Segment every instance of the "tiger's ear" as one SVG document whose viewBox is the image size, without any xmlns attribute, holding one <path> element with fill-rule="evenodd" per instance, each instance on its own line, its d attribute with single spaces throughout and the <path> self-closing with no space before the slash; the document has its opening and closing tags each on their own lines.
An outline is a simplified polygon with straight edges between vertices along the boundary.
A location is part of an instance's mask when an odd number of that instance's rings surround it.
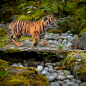
<svg viewBox="0 0 86 86">
<path fill-rule="evenodd" d="M 46 22 L 48 18 L 47 17 L 46 15 L 44 18 L 45 23 Z"/>
</svg>

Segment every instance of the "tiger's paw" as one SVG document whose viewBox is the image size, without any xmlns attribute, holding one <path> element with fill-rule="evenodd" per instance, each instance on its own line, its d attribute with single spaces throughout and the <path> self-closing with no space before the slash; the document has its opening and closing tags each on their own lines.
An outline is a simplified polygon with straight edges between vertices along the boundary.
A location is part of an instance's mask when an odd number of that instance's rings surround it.
<svg viewBox="0 0 86 86">
<path fill-rule="evenodd" d="M 49 45 L 49 43 L 43 43 L 43 46 L 45 46 Z"/>
<path fill-rule="evenodd" d="M 22 43 L 19 43 L 15 44 L 19 47 L 24 45 Z"/>
<path fill-rule="evenodd" d="M 35 43 L 33 43 L 33 46 L 36 47 L 38 45 Z"/>
</svg>

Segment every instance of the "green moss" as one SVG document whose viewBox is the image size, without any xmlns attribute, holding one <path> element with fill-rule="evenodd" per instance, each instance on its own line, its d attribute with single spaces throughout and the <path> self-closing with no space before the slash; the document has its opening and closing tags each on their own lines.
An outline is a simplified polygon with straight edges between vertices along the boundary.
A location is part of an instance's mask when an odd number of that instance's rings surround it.
<svg viewBox="0 0 86 86">
<path fill-rule="evenodd" d="M 65 7 L 65 11 L 69 13 L 70 15 L 70 13 L 73 14 L 74 14 L 77 8 L 77 3 L 76 2 L 70 3 L 72 2 L 67 2 L 67 7 Z"/>
<path fill-rule="evenodd" d="M 86 31 L 86 27 L 84 28 L 80 31 L 79 36 L 84 32 Z"/>
<path fill-rule="evenodd" d="M 0 28 L 0 37 L 2 37 L 7 34 L 7 32 L 4 28 Z"/>
<path fill-rule="evenodd" d="M 8 38 L 7 32 L 4 28 L 0 28 L 0 47 L 2 47 L 6 45 L 7 44 L 9 43 L 5 42 L 9 39 Z"/>
<path fill-rule="evenodd" d="M 33 62 L 29 62 L 28 65 L 28 67 L 36 67 L 36 64 Z"/>
<path fill-rule="evenodd" d="M 17 52 L 21 52 L 21 50 L 19 49 L 5 49 L 7 50 L 3 53 L 12 53 Z"/>
<path fill-rule="evenodd" d="M 5 70 L 7 69 L 11 66 L 10 65 L 9 66 L 10 62 L 5 61 L 1 59 L 0 60 L 0 80 L 1 80 L 6 76 L 10 73 L 9 72 Z"/>
<path fill-rule="evenodd" d="M 6 23 L 7 22 L 11 22 L 12 16 L 14 14 L 12 10 L 10 9 L 9 9 L 4 12 L 3 13 L 3 19 L 2 20 Z"/>
<path fill-rule="evenodd" d="M 80 74 L 86 74 L 86 61 L 85 63 L 86 59 L 86 51 L 85 53 L 81 53 L 82 56 L 83 54 L 83 57 L 81 61 L 76 64 L 79 65 L 83 64 L 84 65 L 77 70 L 79 73 Z"/>
<path fill-rule="evenodd" d="M 1 86 L 13 86 L 23 84 L 25 86 L 42 86 L 40 85 L 45 86 L 49 86 L 49 83 L 45 77 L 45 76 L 38 74 L 38 73 L 35 69 L 31 68 L 23 68 L 17 67 L 13 67 L 13 69 L 17 70 L 15 71 L 20 71 L 20 72 L 16 74 L 14 73 L 13 73 L 8 76 L 10 78 L 5 79 L 2 81 L 0 83 Z M 12 69 L 12 68 L 11 67 L 11 69 Z M 4 82 L 5 82 L 5 83 L 4 84 Z"/>
<path fill-rule="evenodd" d="M 21 36 L 21 39 L 20 37 L 19 42 L 24 41 L 24 39 L 28 39 L 27 38 L 31 41 L 33 41 L 33 38 L 31 37 L 27 37 Z"/>
</svg>

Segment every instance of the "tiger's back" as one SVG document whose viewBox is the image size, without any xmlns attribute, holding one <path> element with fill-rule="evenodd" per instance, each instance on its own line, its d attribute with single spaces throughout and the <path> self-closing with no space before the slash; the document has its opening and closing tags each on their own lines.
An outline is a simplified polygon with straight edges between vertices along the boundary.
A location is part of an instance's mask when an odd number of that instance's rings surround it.
<svg viewBox="0 0 86 86">
<path fill-rule="evenodd" d="M 45 46 L 49 44 L 44 42 L 46 41 L 44 41 L 45 39 L 44 40 L 45 33 L 48 28 L 51 28 L 49 27 L 50 25 L 52 29 L 52 26 L 54 28 L 55 27 L 56 29 L 57 26 L 54 19 L 53 20 L 51 19 L 52 17 L 53 19 L 53 16 L 51 16 L 51 18 L 50 17 L 50 15 L 48 16 L 46 16 L 39 20 L 35 22 L 20 20 L 15 21 L 11 22 L 8 26 L 8 28 L 9 36 L 8 34 L 9 38 L 9 43 L 12 38 L 13 43 L 18 46 L 22 46 L 24 44 L 17 42 L 19 38 L 20 39 L 21 36 L 32 36 L 34 39 L 33 46 L 37 46 L 37 45 L 39 41 L 39 39 L 43 39 L 43 45 Z M 52 25 L 50 21 L 51 21 L 51 20 L 53 21 Z"/>
</svg>

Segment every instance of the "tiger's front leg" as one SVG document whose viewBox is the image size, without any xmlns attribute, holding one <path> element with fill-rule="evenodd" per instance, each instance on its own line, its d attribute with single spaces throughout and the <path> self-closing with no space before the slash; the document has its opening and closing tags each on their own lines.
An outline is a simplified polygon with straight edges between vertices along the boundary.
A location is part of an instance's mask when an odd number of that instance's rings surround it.
<svg viewBox="0 0 86 86">
<path fill-rule="evenodd" d="M 45 42 L 45 38 L 43 38 L 43 43 L 41 43 L 45 46 L 50 44 Z"/>
<path fill-rule="evenodd" d="M 36 47 L 39 41 L 39 36 L 37 31 L 35 31 L 33 35 L 32 33 L 32 37 L 34 38 L 33 46 Z"/>
</svg>

